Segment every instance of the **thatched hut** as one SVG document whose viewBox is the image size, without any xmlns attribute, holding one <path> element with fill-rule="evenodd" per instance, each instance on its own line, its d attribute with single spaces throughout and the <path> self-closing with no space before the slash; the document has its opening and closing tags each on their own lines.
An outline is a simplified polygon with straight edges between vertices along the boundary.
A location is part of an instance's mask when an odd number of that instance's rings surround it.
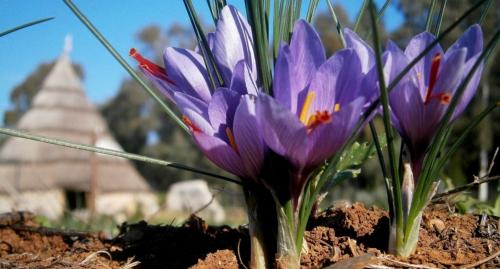
<svg viewBox="0 0 500 269">
<path fill-rule="evenodd" d="M 130 215 L 140 210 L 146 215 L 155 211 L 158 206 L 155 195 L 146 182 L 129 161 L 122 159 L 11 137 L 5 143 L 0 151 L 0 211 L 27 210 L 53 218 L 58 218 L 67 210 L 82 210 L 100 214 L 121 215 Z M 80 81 L 72 66 L 66 51 L 60 57 L 44 81 L 39 92 L 34 98 L 31 109 L 19 120 L 17 128 L 32 133 L 66 140 L 78 143 L 95 145 L 99 147 L 122 150 L 110 133 L 104 119 L 86 97 Z"/>
</svg>

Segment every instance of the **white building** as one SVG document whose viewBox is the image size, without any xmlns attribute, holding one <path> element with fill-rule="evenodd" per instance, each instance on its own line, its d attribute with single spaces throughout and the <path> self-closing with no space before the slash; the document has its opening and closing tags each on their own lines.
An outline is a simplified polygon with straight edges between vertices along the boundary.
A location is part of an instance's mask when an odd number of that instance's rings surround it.
<svg viewBox="0 0 500 269">
<path fill-rule="evenodd" d="M 88 210 L 100 214 L 118 215 L 122 216 L 134 214 L 138 210 L 147 215 L 154 213 L 158 208 L 157 196 L 129 161 L 122 159 L 13 137 L 9 137 L 0 151 L 0 212 L 15 210 L 28 210 L 52 218 L 58 218 L 67 210 Z M 33 100 L 31 109 L 23 115 L 15 128 L 32 133 L 83 144 L 91 144 L 121 151 L 121 148 L 109 132 L 105 121 L 96 109 L 87 99 L 80 80 L 72 67 L 67 51 L 61 55 L 41 86 L 40 90 Z"/>
</svg>

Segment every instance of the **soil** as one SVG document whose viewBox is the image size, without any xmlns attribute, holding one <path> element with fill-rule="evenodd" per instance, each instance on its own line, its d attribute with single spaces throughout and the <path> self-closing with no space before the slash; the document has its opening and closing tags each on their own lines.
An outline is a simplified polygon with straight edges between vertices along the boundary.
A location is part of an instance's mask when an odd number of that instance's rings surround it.
<svg viewBox="0 0 500 269">
<path fill-rule="evenodd" d="M 119 235 L 112 239 L 106 239 L 101 235 L 70 231 L 55 230 L 38 226 L 33 220 L 33 216 L 26 213 L 11 213 L 0 217 L 0 268 L 191 268 L 198 269 L 221 268 L 244 268 L 249 258 L 249 245 L 246 227 L 233 228 L 225 226 L 217 227 L 208 226 L 202 219 L 193 216 L 181 227 L 149 225 L 145 222 L 130 225 L 125 223 L 121 225 Z M 421 225 L 420 240 L 415 254 L 407 259 L 400 259 L 384 253 L 387 248 L 387 238 L 389 221 L 387 212 L 377 207 L 366 208 L 361 203 L 328 209 L 312 219 L 305 237 L 309 248 L 301 258 L 302 268 L 328 268 L 332 269 L 347 268 L 500 268 L 500 219 L 488 216 L 463 215 L 455 214 L 445 205 L 436 205 L 426 211 Z"/>
</svg>

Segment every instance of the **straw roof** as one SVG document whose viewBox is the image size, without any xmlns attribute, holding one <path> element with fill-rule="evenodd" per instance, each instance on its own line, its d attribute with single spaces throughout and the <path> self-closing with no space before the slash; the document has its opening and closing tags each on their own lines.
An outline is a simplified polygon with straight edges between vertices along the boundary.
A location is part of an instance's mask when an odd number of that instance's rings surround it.
<svg viewBox="0 0 500 269">
<path fill-rule="evenodd" d="M 97 182 L 97 190 L 101 192 L 132 191 L 142 191 L 149 190 L 149 186 L 128 160 L 101 155 L 23 139 L 11 137 L 5 143 L 0 152 L 0 192 L 8 193 L 31 190 L 57 189 L 61 188 L 79 191 L 88 191 L 90 187 L 90 180 L 93 174 Z M 31 109 L 25 113 L 18 123 L 17 128 L 32 133 L 66 140 L 84 144 L 93 144 L 100 147 L 122 150 L 111 135 L 103 118 L 86 97 L 80 81 L 73 68 L 67 53 L 63 53 L 49 74 L 45 79 L 38 94 L 34 97 Z"/>
</svg>

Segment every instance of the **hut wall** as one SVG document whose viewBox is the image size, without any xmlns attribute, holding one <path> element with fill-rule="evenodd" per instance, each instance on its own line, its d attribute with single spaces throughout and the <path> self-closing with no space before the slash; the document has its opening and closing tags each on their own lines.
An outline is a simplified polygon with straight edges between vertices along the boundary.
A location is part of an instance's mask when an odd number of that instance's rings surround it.
<svg viewBox="0 0 500 269">
<path fill-rule="evenodd" d="M 159 210 L 158 202 L 158 198 L 156 194 L 152 192 L 138 192 L 134 193 L 128 192 L 112 192 L 110 193 L 102 193 L 97 196 L 96 201 L 96 210 L 98 214 L 110 215 L 114 216 L 120 220 L 132 215 L 139 211 L 146 217 L 150 216 Z"/>
<path fill-rule="evenodd" d="M 25 191 L 12 195 L 0 194 L 0 212 L 6 212 L 14 210 L 21 211 L 29 211 L 34 213 L 37 215 L 42 215 L 50 219 L 57 219 L 63 215 L 65 207 L 65 201 L 64 192 L 61 190 L 46 190 L 42 191 Z"/>
</svg>

